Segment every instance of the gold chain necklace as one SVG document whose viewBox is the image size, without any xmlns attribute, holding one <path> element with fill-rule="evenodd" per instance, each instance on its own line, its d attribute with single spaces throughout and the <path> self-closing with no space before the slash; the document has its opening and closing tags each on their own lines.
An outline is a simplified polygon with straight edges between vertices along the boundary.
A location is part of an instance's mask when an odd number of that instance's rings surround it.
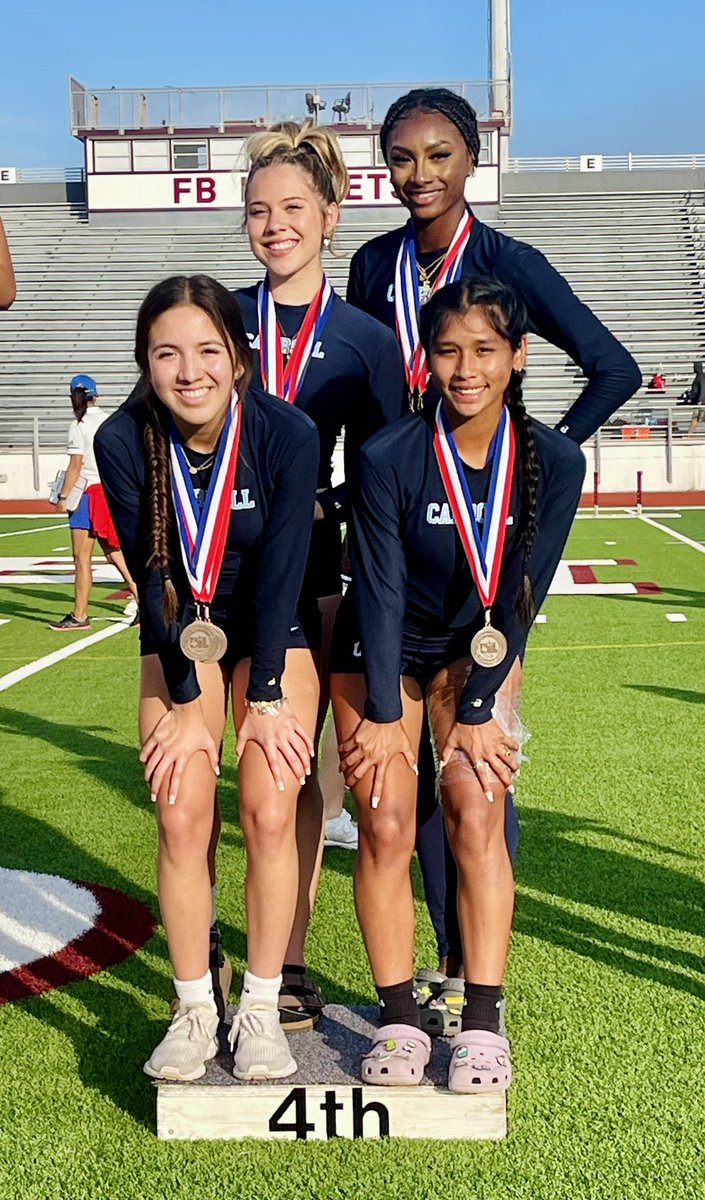
<svg viewBox="0 0 705 1200">
<path fill-rule="evenodd" d="M 417 259 L 417 265 L 421 283 L 427 288 L 432 289 L 436 278 L 441 269 L 446 256 L 445 250 L 425 268 Z"/>
</svg>

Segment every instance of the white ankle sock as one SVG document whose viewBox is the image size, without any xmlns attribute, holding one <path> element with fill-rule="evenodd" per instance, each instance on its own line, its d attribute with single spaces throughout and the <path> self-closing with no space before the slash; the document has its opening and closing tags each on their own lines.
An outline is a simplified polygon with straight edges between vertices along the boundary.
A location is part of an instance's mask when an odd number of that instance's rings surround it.
<svg viewBox="0 0 705 1200">
<path fill-rule="evenodd" d="M 277 1008 L 278 996 L 282 981 L 282 975 L 272 978 L 261 978 L 246 970 L 243 977 L 243 987 L 239 1007 L 242 1010 L 255 1004 L 265 1003 Z"/>
<path fill-rule="evenodd" d="M 174 987 L 182 1009 L 194 1004 L 202 1004 L 210 1006 L 216 1012 L 216 1008 L 213 996 L 212 980 L 209 970 L 201 979 L 184 981 L 174 978 Z"/>
</svg>

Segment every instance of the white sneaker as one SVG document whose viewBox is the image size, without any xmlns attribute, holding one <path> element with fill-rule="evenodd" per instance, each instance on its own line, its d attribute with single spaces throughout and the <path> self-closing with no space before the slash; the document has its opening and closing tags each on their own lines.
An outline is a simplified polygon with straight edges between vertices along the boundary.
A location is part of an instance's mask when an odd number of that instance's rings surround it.
<svg viewBox="0 0 705 1200">
<path fill-rule="evenodd" d="M 123 614 L 127 617 L 134 617 L 138 611 L 138 603 L 132 596 L 123 609 Z"/>
<path fill-rule="evenodd" d="M 233 1076 L 243 1081 L 282 1078 L 293 1074 L 297 1069 L 297 1065 L 290 1052 L 286 1036 L 280 1022 L 277 1008 L 265 1003 L 249 1005 L 235 1016 L 229 1037 L 230 1046 L 234 1049 Z"/>
<path fill-rule="evenodd" d="M 325 828 L 324 846 L 342 848 L 353 850 L 358 850 L 358 827 L 352 819 L 348 811 L 344 808 L 339 816 L 326 821 Z"/>
<path fill-rule="evenodd" d="M 215 1008 L 205 1004 L 193 1004 L 187 1007 L 176 1009 L 167 1033 L 155 1049 L 143 1069 L 150 1077 L 186 1081 L 198 1079 L 205 1074 L 207 1062 L 215 1057 L 218 1050 L 217 1033 L 219 1021 Z"/>
</svg>

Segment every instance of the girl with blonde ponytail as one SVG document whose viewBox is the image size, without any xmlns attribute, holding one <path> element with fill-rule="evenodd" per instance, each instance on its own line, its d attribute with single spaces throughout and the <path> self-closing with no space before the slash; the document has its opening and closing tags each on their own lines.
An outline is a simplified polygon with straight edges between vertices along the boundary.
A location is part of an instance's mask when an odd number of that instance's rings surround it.
<svg viewBox="0 0 705 1200">
<path fill-rule="evenodd" d="M 406 408 L 402 357 L 394 334 L 374 319 L 346 304 L 333 290 L 325 276 L 323 255 L 332 242 L 350 182 L 337 138 L 330 130 L 307 123 L 285 123 L 253 136 L 247 145 L 250 167 L 245 196 L 246 226 L 252 251 L 266 272 L 261 282 L 236 293 L 254 356 L 254 382 L 306 413 L 317 426 L 320 448 L 316 505 L 311 546 L 299 610 L 309 646 L 315 651 L 322 688 L 317 733 L 318 742 L 329 699 L 327 656 L 333 622 L 341 595 L 341 524 L 348 517 L 347 490 L 354 473 L 358 450 L 373 433 L 403 414 Z M 306 973 L 304 953 L 306 935 L 321 862 L 324 806 L 315 768 L 300 795 L 298 812 L 299 904 L 286 958 L 282 997 L 282 1023 L 290 1030 L 312 1027 L 323 1007 L 320 992 Z M 344 429 L 345 482 L 332 486 L 334 445 Z M 342 781 L 338 799 L 338 814 L 342 808 Z"/>
</svg>

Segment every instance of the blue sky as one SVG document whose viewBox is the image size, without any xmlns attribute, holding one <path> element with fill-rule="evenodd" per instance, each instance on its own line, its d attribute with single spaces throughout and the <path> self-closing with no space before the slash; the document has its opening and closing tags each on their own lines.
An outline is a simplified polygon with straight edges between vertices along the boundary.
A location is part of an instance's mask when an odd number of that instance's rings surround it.
<svg viewBox="0 0 705 1200">
<path fill-rule="evenodd" d="M 453 78 L 484 79 L 487 74 L 487 0 L 304 0 L 199 5 L 187 0 L 123 0 L 114 6 L 97 0 L 27 0 L 6 5 L 2 20 L 3 48 L 0 87 L 0 165 L 35 166 L 80 164 L 81 148 L 68 132 L 67 78 L 71 73 L 89 87 L 209 86 L 259 83 L 372 82 Z M 514 0 L 512 18 L 515 129 L 510 152 L 515 155 L 537 155 L 705 152 L 705 75 L 702 69 L 705 21 L 703 0 L 590 0 Z"/>
</svg>

